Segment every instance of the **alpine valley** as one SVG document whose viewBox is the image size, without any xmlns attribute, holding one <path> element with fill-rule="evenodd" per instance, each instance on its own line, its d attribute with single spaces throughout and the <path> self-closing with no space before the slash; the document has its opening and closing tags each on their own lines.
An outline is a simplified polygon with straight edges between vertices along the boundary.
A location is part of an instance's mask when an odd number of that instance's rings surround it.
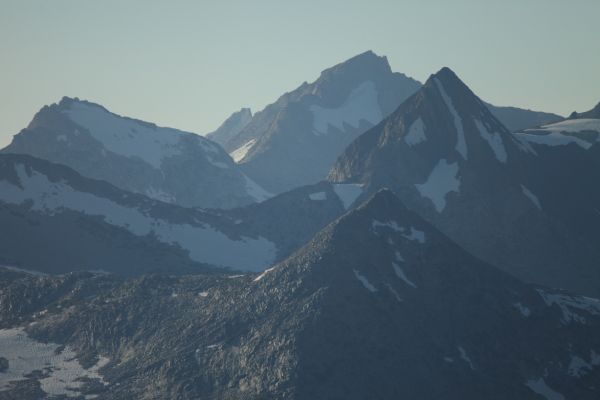
<svg viewBox="0 0 600 400">
<path fill-rule="evenodd" d="M 400 399 L 595 400 L 600 398 L 600 174 L 600 106 L 562 118 L 557 114 L 493 105 L 479 98 L 453 71 L 444 66 L 423 83 L 392 70 L 386 58 L 369 51 L 324 70 L 314 82 L 300 85 L 257 112 L 242 107 L 212 132 L 198 135 L 114 114 L 99 104 L 68 97 L 41 109 L 0 155 L 0 399 Z"/>
</svg>

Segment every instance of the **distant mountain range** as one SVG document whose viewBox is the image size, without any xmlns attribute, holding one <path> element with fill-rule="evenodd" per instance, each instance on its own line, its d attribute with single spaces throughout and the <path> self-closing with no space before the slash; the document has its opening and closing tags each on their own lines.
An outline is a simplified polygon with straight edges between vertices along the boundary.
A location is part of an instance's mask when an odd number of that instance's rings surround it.
<svg viewBox="0 0 600 400">
<path fill-rule="evenodd" d="M 58 398 L 132 399 L 496 399 L 597 400 L 600 396 L 600 190 L 600 119 L 595 109 L 565 119 L 553 114 L 485 104 L 451 69 L 443 68 L 422 84 L 391 69 L 385 58 L 367 52 L 324 71 L 314 83 L 306 83 L 255 114 L 243 108 L 205 137 L 115 115 L 98 104 L 68 98 L 42 109 L 0 154 L 0 399 Z"/>
<path fill-rule="evenodd" d="M 73 274 L 54 277 L 41 277 L 0 269 L 0 325 L 25 324 L 26 328 L 0 329 L 0 348 L 12 350 L 4 353 L 7 366 L 17 365 L 22 375 L 14 374 L 11 386 L 0 376 L 6 395 L 26 400 L 38 398 L 48 391 L 57 394 L 96 396 L 100 399 L 152 398 L 204 399 L 215 398 L 240 399 L 376 399 L 405 398 L 423 399 L 596 399 L 600 392 L 597 382 L 600 372 L 600 301 L 559 291 L 527 285 L 470 255 L 406 207 L 390 191 L 380 191 L 362 206 L 329 225 L 290 258 L 258 275 L 185 277 L 151 276 L 127 280 L 105 275 Z M 36 360 L 46 357 L 45 374 L 32 374 Z M 18 357 L 34 345 L 39 351 L 24 362 Z M 22 289 L 23 285 L 38 294 L 34 298 Z M 76 355 L 76 361 L 64 361 Z"/>
<path fill-rule="evenodd" d="M 386 58 L 369 51 L 354 57 L 322 72 L 320 77 L 313 83 L 304 83 L 296 89 L 283 95 L 275 102 L 253 116 L 250 122 L 245 122 L 250 112 L 243 113 L 244 128 L 238 129 L 242 124 L 236 122 L 241 116 L 236 113 L 221 128 L 208 136 L 224 147 L 247 175 L 271 192 L 278 193 L 301 185 L 313 183 L 324 178 L 338 156 L 348 144 L 369 128 L 377 124 L 420 88 L 421 83 L 400 73 L 393 72 Z M 541 125 L 563 119 L 558 115 L 527 110 L 511 107 L 497 107 L 488 104 L 490 111 L 512 131 Z M 224 129 L 231 124 L 235 129 Z"/>
</svg>

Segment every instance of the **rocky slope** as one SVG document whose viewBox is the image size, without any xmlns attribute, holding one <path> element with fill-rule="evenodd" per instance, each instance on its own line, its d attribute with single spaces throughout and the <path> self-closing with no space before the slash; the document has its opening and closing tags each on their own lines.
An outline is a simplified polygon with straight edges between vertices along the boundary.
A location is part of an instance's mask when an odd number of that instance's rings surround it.
<svg viewBox="0 0 600 400">
<path fill-rule="evenodd" d="M 15 135 L 11 144 L 4 149 L 4 153 L 26 154 L 69 166 L 85 176 L 106 181 L 122 189 L 142 194 L 163 201 L 190 207 L 212 207 L 229 208 L 267 199 L 270 195 L 242 173 L 233 161 L 219 145 L 198 135 L 169 128 L 161 128 L 153 124 L 116 115 L 97 104 L 64 97 L 58 104 L 46 106 L 39 111 L 26 129 Z"/>
<path fill-rule="evenodd" d="M 35 399 L 49 392 L 68 396 L 97 395 L 97 399 L 158 398 L 199 399 L 388 399 L 392 398 L 445 399 L 597 399 L 600 375 L 600 301 L 546 288 L 527 285 L 471 256 L 414 213 L 405 208 L 391 192 L 385 191 L 327 227 L 300 251 L 268 271 L 252 276 L 203 276 L 183 277 L 147 276 L 126 280 L 106 275 L 72 274 L 55 277 L 35 276 L 0 270 L 0 351 L 9 364 L 8 372 L 0 375 L 1 394 L 8 398 Z M 54 354 L 43 368 L 35 364 L 35 358 L 20 364 L 13 350 L 36 346 Z M 61 371 L 68 371 L 68 384 L 60 383 Z M 76 361 L 67 364 L 65 356 L 76 354 Z"/>
<path fill-rule="evenodd" d="M 324 183 L 295 190 L 262 203 L 238 209 L 226 210 L 189 209 L 150 199 L 144 196 L 123 191 L 107 183 L 83 177 L 67 167 L 24 155 L 0 154 L 0 263 L 53 273 L 77 270 L 104 270 L 127 275 L 153 271 L 176 273 L 206 270 L 208 265 L 233 269 L 258 271 L 285 257 L 309 240 L 317 231 L 344 212 L 344 204 L 335 191 L 340 186 Z"/>
</svg>

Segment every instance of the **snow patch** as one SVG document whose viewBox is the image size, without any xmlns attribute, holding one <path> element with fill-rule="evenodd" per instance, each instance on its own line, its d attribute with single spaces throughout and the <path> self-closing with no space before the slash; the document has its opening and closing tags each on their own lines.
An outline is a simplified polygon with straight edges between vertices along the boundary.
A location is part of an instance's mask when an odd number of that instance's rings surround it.
<svg viewBox="0 0 600 400">
<path fill-rule="evenodd" d="M 525 317 L 529 317 L 531 314 L 531 313 L 530 309 L 519 302 L 512 305 Z"/>
<path fill-rule="evenodd" d="M 474 370 L 475 369 L 471 359 L 468 356 L 465 349 L 461 346 L 456 347 L 459 351 L 461 359 L 463 360 L 469 365 L 470 369 Z"/>
<path fill-rule="evenodd" d="M 355 269 L 353 271 L 355 276 L 362 284 L 365 288 L 371 292 L 376 292 L 378 289 L 368 281 L 366 277 L 362 275 Z"/>
<path fill-rule="evenodd" d="M 466 145 L 464 129 L 461 117 L 458 114 L 453 104 L 452 99 L 448 95 L 445 90 L 442 83 L 435 77 L 435 82 L 442 97 L 447 107 L 453 118 L 455 127 L 457 134 L 457 142 L 455 148 L 457 152 L 461 155 L 463 159 L 467 160 L 467 145 Z"/>
<path fill-rule="evenodd" d="M 421 118 L 416 119 L 411 125 L 407 134 L 405 135 L 404 140 L 409 146 L 413 146 L 426 140 L 427 139 L 425 133 L 424 128 L 424 124 Z"/>
<path fill-rule="evenodd" d="M 410 233 L 403 233 L 402 236 L 409 240 L 416 241 L 420 243 L 420 244 L 424 244 L 425 242 L 425 233 L 411 226 L 410 229 Z"/>
<path fill-rule="evenodd" d="M 546 292 L 540 289 L 536 289 L 548 307 L 549 306 L 556 305 L 561 309 L 562 315 L 561 323 L 566 324 L 572 322 L 585 323 L 586 321 L 584 317 L 574 312 L 574 310 L 583 311 L 596 316 L 600 316 L 600 300 L 582 296 L 574 296 L 570 295 Z"/>
<path fill-rule="evenodd" d="M 528 188 L 521 184 L 521 188 L 523 193 L 540 211 L 542 210 L 540 202 L 537 196 L 532 193 Z"/>
<path fill-rule="evenodd" d="M 17 267 L 11 266 L 0 265 L 0 269 L 1 268 L 16 272 L 23 273 L 34 276 L 48 276 L 48 274 L 38 271 L 25 269 Z"/>
<path fill-rule="evenodd" d="M 153 199 L 168 203 L 174 203 L 176 202 L 176 198 L 171 194 L 164 191 L 160 189 L 157 189 L 151 186 L 150 188 L 146 189 L 145 194 L 149 197 Z"/>
<path fill-rule="evenodd" d="M 404 232 L 404 228 L 399 226 L 397 222 L 395 221 L 390 221 L 382 222 L 377 220 L 373 220 L 372 223 L 372 227 L 375 231 L 376 230 L 381 227 L 384 227 L 392 229 L 393 231 L 400 232 Z"/>
<path fill-rule="evenodd" d="M 378 95 L 375 84 L 371 81 L 366 81 L 353 90 L 343 104 L 337 108 L 325 108 L 318 105 L 311 105 L 309 108 L 313 115 L 313 126 L 316 134 L 327 134 L 330 126 L 334 127 L 343 132 L 346 124 L 358 129 L 360 121 L 367 120 L 372 126 L 379 122 L 383 117 L 378 101 Z"/>
<path fill-rule="evenodd" d="M 256 141 L 256 139 L 252 139 L 247 142 L 233 151 L 229 153 L 229 154 L 236 163 L 240 162 L 246 155 L 248 152 L 252 147 Z"/>
<path fill-rule="evenodd" d="M 271 267 L 271 268 L 266 269 L 252 281 L 257 282 L 264 278 L 264 276 L 273 270 L 274 270 L 275 267 Z"/>
<path fill-rule="evenodd" d="M 244 174 L 243 176 L 245 180 L 245 187 L 247 194 L 258 202 L 266 200 L 274 196 L 268 192 L 250 178 Z"/>
<path fill-rule="evenodd" d="M 519 148 L 522 152 L 529 153 L 537 156 L 537 152 L 535 150 L 528 141 L 524 138 L 522 134 L 518 133 L 513 133 L 512 136 L 514 140 L 514 142 Z"/>
<path fill-rule="evenodd" d="M 474 122 L 480 133 L 483 139 L 485 139 L 491 148 L 495 155 L 498 160 L 503 163 L 507 163 L 507 154 L 502 138 L 501 134 L 497 132 L 492 132 L 488 130 L 486 126 L 479 120 L 475 119 Z"/>
<path fill-rule="evenodd" d="M 254 238 L 242 237 L 238 240 L 234 240 L 209 225 L 176 224 L 147 215 L 145 210 L 124 206 L 109 199 L 73 189 L 65 181 L 53 182 L 33 169 L 29 175 L 25 166 L 19 163 L 15 168 L 21 187 L 12 184 L 6 181 L 0 181 L 0 200 L 14 204 L 29 203 L 32 210 L 54 215 L 67 209 L 98 217 L 108 223 L 125 229 L 138 236 L 154 235 L 158 241 L 179 246 L 183 249 L 189 251 L 190 257 L 196 261 L 243 270 L 260 270 L 272 263 L 277 251 L 275 244 L 262 237 Z"/>
<path fill-rule="evenodd" d="M 39 379 L 41 389 L 50 396 L 59 396 L 76 397 L 80 396 L 83 383 L 80 379 L 84 378 L 96 380 L 105 385 L 107 385 L 98 371 L 109 362 L 108 358 L 100 357 L 98 362 L 93 366 L 87 369 L 83 368 L 76 358 L 77 354 L 67 345 L 59 352 L 59 344 L 39 342 L 27 336 L 23 328 L 0 329 L 0 342 L 1 356 L 7 359 L 9 363 L 8 370 L 0 374 L 0 390 L 9 388 L 10 382 L 28 379 L 24 376 L 36 370 L 41 370 L 45 372 L 46 377 Z"/>
<path fill-rule="evenodd" d="M 406 261 L 405 260 L 402 256 L 399 251 L 395 251 L 395 256 L 397 261 L 402 262 Z"/>
<path fill-rule="evenodd" d="M 560 132 L 551 130 L 547 131 L 536 131 L 542 133 L 529 133 L 533 130 L 527 130 L 523 132 L 516 133 L 515 136 L 521 141 L 549 146 L 564 146 L 573 143 L 586 150 L 590 148 L 592 144 L 573 135 L 567 135 Z"/>
<path fill-rule="evenodd" d="M 356 200 L 361 194 L 363 189 L 361 184 L 332 184 L 333 189 L 336 194 L 341 201 L 345 209 L 348 209 Z"/>
<path fill-rule="evenodd" d="M 386 286 L 394 296 L 398 302 L 402 303 L 403 301 L 403 300 L 399 295 L 397 291 L 388 283 L 386 283 Z"/>
<path fill-rule="evenodd" d="M 545 382 L 543 378 L 540 378 L 536 380 L 529 380 L 524 384 L 529 387 L 532 391 L 542 396 L 547 400 L 565 400 L 564 396 L 560 393 L 555 391 L 548 386 Z"/>
<path fill-rule="evenodd" d="M 542 126 L 541 128 L 553 132 L 561 132 L 576 133 L 586 131 L 595 131 L 600 133 L 600 119 L 572 119 L 558 122 Z"/>
<path fill-rule="evenodd" d="M 410 280 L 408 278 L 402 269 L 397 263 L 393 262 L 392 263 L 393 267 L 396 275 L 405 282 L 405 283 L 414 288 L 418 288 L 416 284 Z"/>
<path fill-rule="evenodd" d="M 446 205 L 446 196 L 451 192 L 459 193 L 460 181 L 457 177 L 458 173 L 458 163 L 449 164 L 445 159 L 441 159 L 431 172 L 425 183 L 415 185 L 422 197 L 426 197 L 432 201 L 437 212 L 442 212 Z"/>
<path fill-rule="evenodd" d="M 575 377 L 580 378 L 588 374 L 594 367 L 583 359 L 577 356 L 571 356 L 571 360 L 568 369 L 568 375 Z"/>
<path fill-rule="evenodd" d="M 134 120 L 117 116 L 96 105 L 79 102 L 73 102 L 65 112 L 72 121 L 89 131 L 93 138 L 100 142 L 107 150 L 122 156 L 139 158 L 155 168 L 160 169 L 163 160 L 168 157 L 181 154 L 180 141 L 181 137 L 192 134 L 169 128 L 161 128 L 148 124 L 143 124 Z"/>
<path fill-rule="evenodd" d="M 405 238 L 412 241 L 416 241 L 422 244 L 425 243 L 425 233 L 413 227 L 407 228 L 401 226 L 395 221 L 389 221 L 383 222 L 376 220 L 372 220 L 372 227 L 375 232 L 380 228 L 388 228 L 396 232 L 398 232 Z M 393 244 L 393 242 L 390 243 Z"/>
<path fill-rule="evenodd" d="M 311 200 L 318 201 L 322 201 L 327 199 L 326 194 L 325 192 L 316 192 L 318 193 L 313 193 L 309 194 L 310 201 Z"/>
</svg>

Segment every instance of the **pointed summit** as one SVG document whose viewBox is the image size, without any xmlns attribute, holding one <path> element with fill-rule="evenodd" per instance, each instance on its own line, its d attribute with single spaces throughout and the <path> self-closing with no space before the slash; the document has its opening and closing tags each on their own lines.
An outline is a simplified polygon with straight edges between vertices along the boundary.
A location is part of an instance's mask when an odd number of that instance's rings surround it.
<svg viewBox="0 0 600 400">
<path fill-rule="evenodd" d="M 523 172 L 516 172 L 531 156 L 531 147 L 517 140 L 490 112 L 482 101 L 448 68 L 444 68 L 429 78 L 422 88 L 387 118 L 350 144 L 339 158 L 329 174 L 329 180 L 338 183 L 359 183 L 363 185 L 362 200 L 382 187 L 389 187 L 409 209 L 416 212 L 471 253 L 490 263 L 501 267 L 521 278 L 549 286 L 564 287 L 594 295 L 586 281 L 577 277 L 572 270 L 588 271 L 585 260 L 593 259 L 587 245 L 577 243 L 574 237 L 558 228 L 564 224 L 549 218 L 539 188 L 527 185 Z M 549 275 L 548 268 L 558 271 Z"/>
</svg>

